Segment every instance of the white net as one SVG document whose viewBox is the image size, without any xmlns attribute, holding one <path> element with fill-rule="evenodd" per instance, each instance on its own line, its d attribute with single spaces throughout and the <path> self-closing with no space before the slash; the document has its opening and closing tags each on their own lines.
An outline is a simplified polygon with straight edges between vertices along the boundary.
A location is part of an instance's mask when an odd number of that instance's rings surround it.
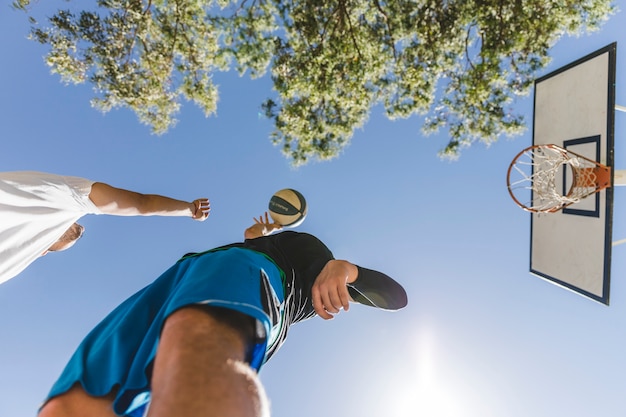
<svg viewBox="0 0 626 417">
<path fill-rule="evenodd" d="M 598 190 L 596 170 L 599 164 L 556 145 L 541 145 L 528 148 L 518 154 L 510 166 L 507 180 L 510 194 L 517 203 L 526 210 L 537 212 L 554 212 L 579 201 Z M 567 182 L 571 185 L 566 188 Z"/>
</svg>

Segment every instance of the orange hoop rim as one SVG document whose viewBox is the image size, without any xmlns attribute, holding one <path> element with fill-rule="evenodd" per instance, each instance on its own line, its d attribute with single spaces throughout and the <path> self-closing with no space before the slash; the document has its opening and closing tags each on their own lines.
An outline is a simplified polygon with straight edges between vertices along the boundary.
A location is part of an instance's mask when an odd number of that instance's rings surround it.
<svg viewBox="0 0 626 417">
<path fill-rule="evenodd" d="M 518 206 L 527 211 L 535 213 L 544 212 L 542 209 L 542 211 L 529 207 L 521 202 L 515 195 L 512 190 L 511 186 L 510 177 L 512 170 L 519 158 L 527 152 L 539 148 L 553 148 L 566 155 L 567 151 L 561 147 L 557 145 L 551 144 L 542 144 L 540 145 L 533 145 L 523 149 L 517 154 L 515 156 L 509 165 L 507 172 L 507 189 L 511 197 Z M 563 205 L 559 206 L 559 207 L 548 210 L 547 212 L 555 212 L 563 208 Z"/>
<path fill-rule="evenodd" d="M 534 149 L 547 148 L 553 149 L 561 153 L 564 158 L 564 163 L 572 159 L 569 155 L 576 157 L 589 162 L 595 166 L 594 168 L 580 168 L 580 170 L 587 169 L 593 169 L 598 179 L 594 185 L 588 187 L 596 189 L 588 195 L 598 192 L 606 188 L 611 187 L 612 181 L 612 171 L 610 167 L 579 154 L 568 150 L 556 144 L 540 144 L 530 146 L 524 149 L 517 154 L 509 165 L 507 172 L 507 189 L 511 197 L 517 205 L 526 211 L 534 213 L 554 213 L 574 203 L 576 201 L 568 202 L 561 201 L 559 205 L 551 208 L 543 209 L 538 209 L 528 206 L 520 201 L 513 192 L 511 184 L 511 172 L 521 156 Z M 578 168 L 568 164 L 572 170 L 574 177 L 574 182 L 568 192 L 567 196 L 571 195 L 576 185 L 576 179 L 578 175 Z"/>
</svg>

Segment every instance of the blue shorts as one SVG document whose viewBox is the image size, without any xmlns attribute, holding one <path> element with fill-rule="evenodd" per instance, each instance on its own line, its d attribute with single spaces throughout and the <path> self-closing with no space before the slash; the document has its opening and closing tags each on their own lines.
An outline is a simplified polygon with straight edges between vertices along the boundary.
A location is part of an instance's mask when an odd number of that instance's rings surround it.
<svg viewBox="0 0 626 417">
<path fill-rule="evenodd" d="M 104 396 L 119 386 L 113 409 L 119 415 L 138 415 L 137 408 L 149 401 L 151 371 L 161 331 L 167 317 L 180 308 L 191 305 L 207 305 L 235 310 L 255 318 L 263 336 L 253 348 L 249 361 L 251 367 L 258 371 L 265 360 L 266 347 L 274 342 L 283 323 L 284 275 L 278 266 L 266 256 L 252 250 L 237 247 L 208 252 L 185 258 L 173 266 L 155 281 L 126 300 L 93 329 L 81 343 L 61 375 L 50 391 L 48 399 L 66 392 L 76 383 L 80 383 L 87 393 L 94 396 Z"/>
</svg>

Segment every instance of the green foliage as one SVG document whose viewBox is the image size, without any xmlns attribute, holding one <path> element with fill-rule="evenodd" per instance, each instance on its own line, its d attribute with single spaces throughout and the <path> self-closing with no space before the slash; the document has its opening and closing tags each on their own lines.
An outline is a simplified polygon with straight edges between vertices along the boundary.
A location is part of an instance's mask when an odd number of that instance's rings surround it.
<svg viewBox="0 0 626 417">
<path fill-rule="evenodd" d="M 295 164 L 335 157 L 349 142 L 355 129 L 364 125 L 373 107 L 382 104 L 389 119 L 425 115 L 424 132 L 447 128 L 451 139 L 440 155 L 455 159 L 462 148 L 478 141 L 490 144 L 503 135 L 515 135 L 524 129 L 524 119 L 509 109 L 516 96 L 527 94 L 538 71 L 547 66 L 549 49 L 563 34 L 576 34 L 595 29 L 614 11 L 609 0 L 339 0 L 332 2 L 317 0 L 288 1 L 284 0 L 97 0 L 97 11 L 58 10 L 44 28 L 34 25 L 31 36 L 50 47 L 46 62 L 65 82 L 78 83 L 87 81 L 93 84 L 97 94 L 92 104 L 105 111 L 115 107 L 129 107 L 158 134 L 173 126 L 182 98 L 196 103 L 208 115 L 216 111 L 218 92 L 211 79 L 213 72 L 231 69 L 259 78 L 270 68 L 276 94 L 261 105 L 266 115 L 275 123 L 272 139 Z M 15 0 L 14 7 L 30 12 L 30 0 Z"/>
<path fill-rule="evenodd" d="M 208 115 L 216 111 L 217 89 L 211 80 L 212 71 L 227 68 L 225 59 L 219 52 L 218 39 L 210 24 L 198 17 L 204 14 L 203 2 L 183 0 L 172 2 L 155 0 L 146 5 L 142 0 L 99 0 L 98 5 L 106 14 L 85 11 L 75 14 L 68 10 L 61 10 L 49 19 L 50 26 L 43 29 L 34 27 L 30 35 L 41 43 L 49 45 L 51 49 L 46 58 L 48 64 L 65 82 L 74 83 L 91 82 L 99 94 L 91 103 L 105 112 L 112 108 L 126 106 L 134 110 L 141 121 L 151 126 L 156 133 L 164 132 L 175 123 L 174 115 L 179 111 L 181 96 L 196 103 Z"/>
</svg>

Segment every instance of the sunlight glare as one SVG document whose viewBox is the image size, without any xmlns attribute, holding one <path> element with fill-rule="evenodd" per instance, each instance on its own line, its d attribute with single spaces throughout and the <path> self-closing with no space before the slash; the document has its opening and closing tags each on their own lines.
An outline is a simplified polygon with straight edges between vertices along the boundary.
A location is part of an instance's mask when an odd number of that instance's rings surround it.
<svg viewBox="0 0 626 417">
<path fill-rule="evenodd" d="M 444 350 L 438 341 L 436 331 L 430 326 L 421 326 L 416 335 L 414 353 L 406 366 L 415 377 L 414 379 L 403 381 L 396 395 L 397 400 L 390 413 L 395 417 L 460 417 L 469 416 L 470 408 L 471 388 L 467 381 L 462 381 L 462 375 L 445 362 Z"/>
</svg>

